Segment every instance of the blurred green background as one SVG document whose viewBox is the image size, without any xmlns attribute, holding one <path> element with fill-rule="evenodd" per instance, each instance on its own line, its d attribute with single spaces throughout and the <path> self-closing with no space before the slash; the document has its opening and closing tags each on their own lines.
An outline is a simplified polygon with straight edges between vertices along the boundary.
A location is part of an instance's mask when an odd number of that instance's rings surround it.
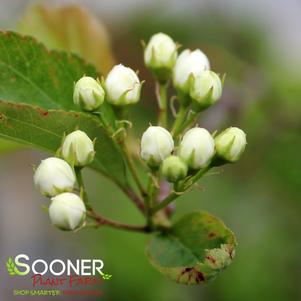
<svg viewBox="0 0 301 301">
<path fill-rule="evenodd" d="M 236 233 L 239 243 L 234 263 L 213 282 L 202 286 L 184 286 L 171 282 L 151 267 L 144 255 L 144 247 L 148 238 L 143 235 L 107 229 L 84 230 L 76 234 L 62 233 L 51 227 L 45 213 L 40 209 L 41 197 L 33 189 L 31 164 L 39 162 L 45 154 L 1 141 L 0 172 L 0 243 L 1 263 L 10 255 L 26 252 L 34 256 L 53 258 L 60 256 L 101 257 L 105 263 L 106 271 L 114 276 L 100 288 L 105 292 L 100 300 L 139 300 L 176 301 L 189 300 L 232 301 L 301 300 L 301 170 L 301 61 L 300 57 L 301 45 L 301 26 L 301 5 L 296 1 L 234 1 L 168 1 L 164 2 L 140 1 L 117 1 L 110 4 L 97 1 L 82 2 L 100 20 L 105 24 L 103 29 L 104 48 L 101 54 L 103 60 L 98 65 L 105 73 L 113 62 L 122 63 L 140 71 L 140 78 L 146 79 L 141 102 L 130 112 L 138 135 L 154 120 L 156 106 L 153 81 L 143 65 L 140 39 L 147 40 L 154 33 L 161 31 L 169 34 L 185 48 L 200 48 L 208 55 L 213 71 L 227 74 L 222 100 L 214 107 L 202 114 L 199 124 L 212 131 L 230 126 L 237 126 L 245 130 L 248 140 L 247 151 L 237 164 L 227 166 L 205 177 L 201 183 L 202 191 L 193 190 L 177 201 L 175 218 L 194 209 L 203 209 L 221 218 Z M 110 217 L 133 223 L 143 222 L 138 212 L 109 181 L 87 169 L 85 176 L 89 192 L 99 210 Z M 16 25 L 32 1 L 2 1 L 1 6 L 0 23 L 2 28 L 17 29 L 45 39 L 45 32 L 35 22 L 44 22 L 47 18 L 33 22 L 34 26 Z M 53 47 L 74 49 L 91 61 L 99 59 L 79 47 L 80 40 L 72 39 L 69 45 L 64 37 L 65 44 L 50 39 L 46 42 Z M 9 279 L 1 270 L 0 300 L 11 300 Z M 46 1 L 51 4 L 62 5 L 76 1 Z M 74 37 L 79 33 L 76 29 L 70 34 Z M 109 54 L 111 47 L 114 55 Z"/>
</svg>

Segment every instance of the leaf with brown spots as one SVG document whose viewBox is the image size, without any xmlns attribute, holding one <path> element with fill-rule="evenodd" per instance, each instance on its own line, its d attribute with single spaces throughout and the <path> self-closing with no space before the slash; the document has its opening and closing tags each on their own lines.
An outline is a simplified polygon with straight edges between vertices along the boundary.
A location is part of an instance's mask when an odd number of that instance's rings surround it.
<svg viewBox="0 0 301 301">
<path fill-rule="evenodd" d="M 146 252 L 149 259 L 153 266 L 169 278 L 183 284 L 201 284 L 214 278 L 231 263 L 234 256 L 234 251 L 236 244 L 236 240 L 234 234 L 224 224 L 221 220 L 205 212 L 200 211 L 187 214 L 172 226 L 168 231 L 157 234 L 155 234 L 148 244 Z"/>
</svg>

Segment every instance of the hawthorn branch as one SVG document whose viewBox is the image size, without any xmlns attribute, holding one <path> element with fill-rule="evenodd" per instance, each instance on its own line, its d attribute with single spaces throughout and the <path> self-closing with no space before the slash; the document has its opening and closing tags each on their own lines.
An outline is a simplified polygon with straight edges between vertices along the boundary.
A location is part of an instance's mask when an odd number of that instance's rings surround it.
<svg viewBox="0 0 301 301">
<path fill-rule="evenodd" d="M 97 227 L 104 226 L 108 226 L 119 229 L 138 232 L 147 232 L 149 227 L 145 226 L 131 225 L 112 220 L 101 215 L 95 212 L 88 199 L 88 197 L 85 189 L 84 184 L 82 177 L 81 168 L 75 168 L 77 180 L 81 191 L 81 195 L 85 204 L 87 208 L 87 215 L 93 219 L 94 219 L 96 223 L 88 226 Z M 134 193 L 129 190 L 128 189 L 127 193 L 135 203 L 138 207 L 144 211 L 144 208 L 140 206 L 142 205 L 143 207 L 143 203 L 140 203 L 140 199 L 136 197 Z"/>
<path fill-rule="evenodd" d="M 90 217 L 94 219 L 95 220 L 95 224 L 89 225 L 96 228 L 103 226 L 108 226 L 114 228 L 128 231 L 139 232 L 149 232 L 148 228 L 147 226 L 133 225 L 122 223 L 105 217 L 99 214 L 98 214 L 93 210 L 92 210 L 88 213 L 90 213 Z"/>
</svg>

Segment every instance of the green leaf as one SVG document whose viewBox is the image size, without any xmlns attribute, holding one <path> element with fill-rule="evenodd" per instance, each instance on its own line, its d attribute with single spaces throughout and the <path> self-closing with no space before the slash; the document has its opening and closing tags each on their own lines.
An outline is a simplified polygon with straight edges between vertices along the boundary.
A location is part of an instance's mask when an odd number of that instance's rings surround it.
<svg viewBox="0 0 301 301">
<path fill-rule="evenodd" d="M 86 132 L 92 139 L 96 138 L 95 148 L 96 152 L 95 158 L 92 163 L 91 167 L 103 173 L 109 177 L 114 179 L 118 184 L 126 186 L 124 163 L 122 156 L 114 141 L 107 135 L 104 129 L 100 126 L 95 117 L 86 114 L 81 112 L 69 112 L 61 110 L 49 110 L 47 111 L 35 106 L 23 104 L 17 104 L 0 101 L 0 137 L 16 140 L 15 141 L 32 145 L 48 151 L 54 152 L 59 148 L 64 132 L 68 133 L 78 128 Z"/>
<path fill-rule="evenodd" d="M 49 51 L 41 44 L 31 37 L 22 36 L 12 32 L 0 32 L 0 98 L 10 101 L 27 103 L 37 105 L 45 109 L 77 109 L 72 100 L 73 88 L 73 83 L 84 74 L 90 75 L 96 77 L 97 73 L 93 67 L 85 63 L 77 56 L 61 52 L 53 51 Z"/>
<path fill-rule="evenodd" d="M 42 44 L 33 38 L 28 36 L 23 36 L 13 32 L 0 32 L 0 99 L 14 102 L 31 104 L 39 106 L 44 109 L 63 109 L 68 110 L 81 111 L 73 102 L 73 90 L 74 82 L 84 75 L 91 76 L 95 78 L 100 75 L 93 66 L 86 63 L 80 58 L 77 55 L 55 50 L 50 51 Z M 115 121 L 115 116 L 112 108 L 107 102 L 101 108 L 112 125 Z"/>
<path fill-rule="evenodd" d="M 99 125 L 96 118 L 89 114 L 81 112 L 73 103 L 73 85 L 75 81 L 85 74 L 90 76 L 97 77 L 98 73 L 92 65 L 87 64 L 76 55 L 57 51 L 49 51 L 41 44 L 31 37 L 25 37 L 12 32 L 0 32 L 0 99 L 2 99 L 0 113 L 0 136 L 5 138 L 39 147 L 54 152 L 59 147 L 63 133 L 68 133 L 77 127 L 87 132 L 91 139 L 97 137 L 96 152 L 96 157 L 92 167 L 103 173 L 125 187 L 127 183 L 125 175 L 125 164 L 119 148 L 115 143 Z M 105 104 L 100 108 L 112 125 L 115 123 L 115 117 L 110 104 Z M 80 111 L 77 113 L 70 113 L 63 110 Z"/>
<path fill-rule="evenodd" d="M 236 240 L 234 235 L 224 224 L 221 220 L 205 212 L 200 211 L 187 214 L 174 224 L 170 229 L 165 232 L 155 234 L 148 244 L 146 251 L 148 257 L 153 266 L 169 278 L 183 284 L 199 284 L 215 278 L 218 274 L 231 263 L 235 252 Z"/>
</svg>

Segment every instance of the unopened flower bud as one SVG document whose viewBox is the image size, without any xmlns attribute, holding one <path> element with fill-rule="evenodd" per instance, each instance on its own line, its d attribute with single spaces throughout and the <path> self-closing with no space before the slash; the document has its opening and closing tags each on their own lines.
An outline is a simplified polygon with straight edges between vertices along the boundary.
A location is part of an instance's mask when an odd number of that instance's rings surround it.
<svg viewBox="0 0 301 301">
<path fill-rule="evenodd" d="M 189 94 L 191 82 L 191 78 L 195 77 L 205 70 L 209 70 L 210 66 L 209 61 L 207 57 L 202 51 L 198 49 L 193 51 L 186 49 L 179 56 L 177 60 L 174 68 L 173 77 L 173 82 L 175 87 L 180 91 L 185 94 Z"/>
<path fill-rule="evenodd" d="M 66 192 L 58 195 L 52 198 L 51 201 L 52 201 L 49 207 L 49 213 L 50 219 L 53 225 L 54 225 L 62 230 L 74 230 L 82 225 L 84 221 L 85 217 L 86 209 L 84 204 L 81 198 L 75 194 Z"/>
<path fill-rule="evenodd" d="M 206 70 L 201 73 L 193 78 L 190 93 L 190 97 L 194 100 L 199 110 L 205 109 L 213 104 L 221 97 L 222 91 L 222 84 L 220 79 L 218 75 L 212 71 Z"/>
<path fill-rule="evenodd" d="M 231 127 L 227 129 L 226 129 L 215 138 L 216 152 L 217 156 L 222 159 L 229 162 L 233 162 L 238 161 L 245 149 L 246 145 L 246 134 L 240 129 L 236 127 Z"/>
<path fill-rule="evenodd" d="M 91 77 L 85 76 L 84 76 L 75 83 L 74 90 L 73 99 L 75 104 L 79 106 L 84 110 L 89 111 L 93 111 L 99 108 L 102 104 L 104 102 L 105 94 L 104 90 L 98 81 Z"/>
<path fill-rule="evenodd" d="M 159 126 L 150 126 L 143 134 L 141 141 L 141 155 L 142 159 L 146 161 L 149 166 L 154 167 L 158 167 L 164 159 L 170 155 L 174 148 L 174 142 L 172 137 L 170 133 L 165 129 Z"/>
<path fill-rule="evenodd" d="M 93 160 L 95 155 L 94 146 L 92 141 L 84 131 L 76 130 L 66 136 L 63 142 L 61 149 L 61 154 L 64 159 L 72 165 L 79 166 L 84 166 L 90 164 Z"/>
<path fill-rule="evenodd" d="M 63 192 L 68 191 L 72 191 L 75 184 L 76 180 L 73 170 L 67 162 L 61 159 L 53 157 L 42 160 L 42 161 L 35 171 L 34 178 L 34 183 L 37 188 L 40 192 L 42 194 L 48 197 L 54 196 Z"/>
<path fill-rule="evenodd" d="M 162 163 L 162 172 L 163 176 L 167 179 L 167 181 L 174 183 L 186 177 L 188 170 L 188 168 L 186 164 L 180 157 L 171 155 L 173 156 L 171 156 L 167 157 Z"/>
<path fill-rule="evenodd" d="M 175 42 L 167 35 L 163 33 L 158 33 L 153 35 L 146 46 L 144 53 L 144 60 L 145 64 L 154 74 L 159 81 L 165 81 L 169 79 L 172 73 L 172 70 L 175 64 L 177 57 L 177 46 Z"/>
<path fill-rule="evenodd" d="M 141 84 L 137 75 L 131 68 L 126 67 L 121 64 L 114 66 L 107 76 L 105 83 L 105 88 L 107 95 L 107 101 L 114 105 L 119 106 L 133 104 L 138 102 L 140 98 L 140 93 L 142 84 Z"/>
<path fill-rule="evenodd" d="M 210 163 L 215 151 L 214 140 L 209 132 L 205 129 L 196 127 L 191 129 L 186 132 L 181 142 L 178 154 L 181 159 L 185 161 L 189 168 L 194 169 L 198 169 L 206 167 Z"/>
</svg>

